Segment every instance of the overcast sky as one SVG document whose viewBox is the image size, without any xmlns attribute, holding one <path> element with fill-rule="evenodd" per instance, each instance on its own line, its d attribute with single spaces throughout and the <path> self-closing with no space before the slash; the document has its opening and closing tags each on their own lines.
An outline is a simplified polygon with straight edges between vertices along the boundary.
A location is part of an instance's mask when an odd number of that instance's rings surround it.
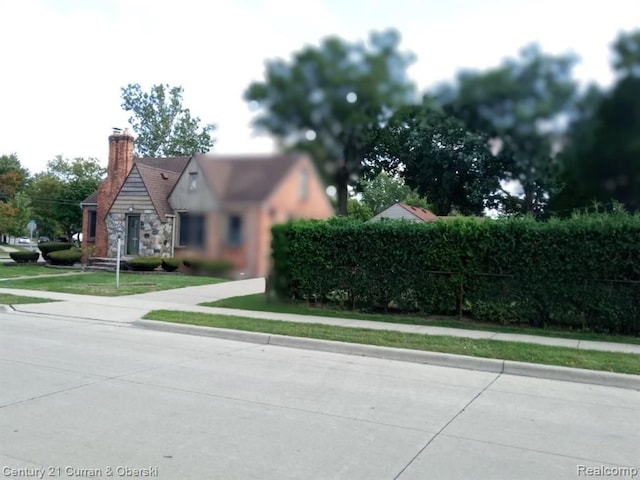
<svg viewBox="0 0 640 480">
<path fill-rule="evenodd" d="M 520 48 L 531 42 L 538 42 L 544 50 L 554 53 L 575 52 L 582 58 L 575 76 L 583 82 L 592 80 L 604 85 L 611 84 L 610 45 L 619 31 L 640 27 L 640 0 L 581 1 L 567 0 L 247 0 L 0 0 L 2 67 L 0 82 L 0 154 L 16 153 L 24 165 L 34 173 L 43 170 L 47 161 L 56 155 L 94 157 L 106 164 L 107 138 L 113 127 L 126 128 L 128 115 L 121 110 L 121 86 L 138 82 L 146 89 L 158 82 L 184 86 L 184 105 L 204 122 L 217 124 L 215 153 L 269 152 L 272 147 L 271 140 L 252 135 L 249 110 L 241 95 L 251 81 L 262 79 L 265 59 L 288 56 L 306 44 L 318 44 L 320 39 L 334 33 L 348 40 L 365 39 L 370 31 L 392 27 L 401 31 L 403 47 L 418 56 L 410 75 L 421 89 L 454 77 L 459 68 L 484 68 L 499 64 L 504 57 L 516 55 Z"/>
</svg>

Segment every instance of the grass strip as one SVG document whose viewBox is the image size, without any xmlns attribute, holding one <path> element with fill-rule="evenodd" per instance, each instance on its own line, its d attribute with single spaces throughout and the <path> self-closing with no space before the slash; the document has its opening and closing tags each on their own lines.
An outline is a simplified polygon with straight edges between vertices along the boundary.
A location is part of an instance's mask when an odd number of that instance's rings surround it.
<svg viewBox="0 0 640 480">
<path fill-rule="evenodd" d="M 442 336 L 432 336 L 420 334 L 347 327 L 340 327 L 321 324 L 256 319 L 214 314 L 160 310 L 155 310 L 145 315 L 145 319 L 158 320 L 168 322 L 291 336 L 329 340 L 343 342 L 419 350 L 532 363 L 631 374 L 640 374 L 640 355 L 635 354 L 597 351 L 515 342 Z"/>
<path fill-rule="evenodd" d="M 479 322 L 471 320 L 460 320 L 456 317 L 436 316 L 420 317 L 407 315 L 382 314 L 357 312 L 349 310 L 295 303 L 287 303 L 274 299 L 267 302 L 264 294 L 255 294 L 228 298 L 212 302 L 201 303 L 202 306 L 282 313 L 374 321 L 393 323 L 430 326 L 504 333 L 510 333 L 581 340 L 636 344 L 640 344 L 640 337 L 627 336 L 588 332 L 572 331 L 512 325 L 503 325 L 499 323 Z"/>
<path fill-rule="evenodd" d="M 38 303 L 43 303 L 56 302 L 59 300 L 52 299 L 33 297 L 16 295 L 10 294 L 0 293 L 0 304 L 5 305 L 29 304 Z"/>
</svg>

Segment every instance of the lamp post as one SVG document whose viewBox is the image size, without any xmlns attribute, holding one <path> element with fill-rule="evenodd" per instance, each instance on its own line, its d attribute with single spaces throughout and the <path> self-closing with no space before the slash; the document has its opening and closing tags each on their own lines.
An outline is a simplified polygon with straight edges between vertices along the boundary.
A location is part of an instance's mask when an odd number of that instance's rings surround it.
<svg viewBox="0 0 640 480">
<path fill-rule="evenodd" d="M 121 248 L 121 235 L 122 234 L 118 233 L 117 240 L 117 254 L 116 275 L 116 289 L 120 288 L 119 287 L 120 266 Z"/>
</svg>

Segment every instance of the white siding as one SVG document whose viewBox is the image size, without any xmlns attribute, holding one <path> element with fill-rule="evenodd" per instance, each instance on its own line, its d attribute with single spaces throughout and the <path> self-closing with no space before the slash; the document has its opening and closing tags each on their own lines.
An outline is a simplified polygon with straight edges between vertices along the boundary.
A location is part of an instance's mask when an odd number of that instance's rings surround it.
<svg viewBox="0 0 640 480">
<path fill-rule="evenodd" d="M 369 220 L 370 221 L 378 221 L 384 218 L 389 219 L 403 219 L 412 221 L 423 222 L 422 220 L 398 204 L 395 204 L 385 210 L 384 210 Z"/>
<path fill-rule="evenodd" d="M 198 162 L 195 158 L 192 158 L 183 172 L 169 198 L 169 202 L 174 211 L 185 211 L 201 213 L 207 212 L 217 208 L 217 202 L 211 191 Z M 197 187 L 195 191 L 190 190 L 190 175 L 193 171 L 197 174 Z"/>
</svg>

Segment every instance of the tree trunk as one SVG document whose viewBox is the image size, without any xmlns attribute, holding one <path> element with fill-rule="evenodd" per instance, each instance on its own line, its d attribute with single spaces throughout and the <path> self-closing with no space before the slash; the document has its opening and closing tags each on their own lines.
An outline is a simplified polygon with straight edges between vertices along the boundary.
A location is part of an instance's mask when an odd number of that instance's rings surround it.
<svg viewBox="0 0 640 480">
<path fill-rule="evenodd" d="M 338 216 L 347 216 L 348 212 L 347 205 L 348 207 L 348 172 L 346 166 L 342 166 L 338 169 L 336 177 L 338 201 Z"/>
</svg>

